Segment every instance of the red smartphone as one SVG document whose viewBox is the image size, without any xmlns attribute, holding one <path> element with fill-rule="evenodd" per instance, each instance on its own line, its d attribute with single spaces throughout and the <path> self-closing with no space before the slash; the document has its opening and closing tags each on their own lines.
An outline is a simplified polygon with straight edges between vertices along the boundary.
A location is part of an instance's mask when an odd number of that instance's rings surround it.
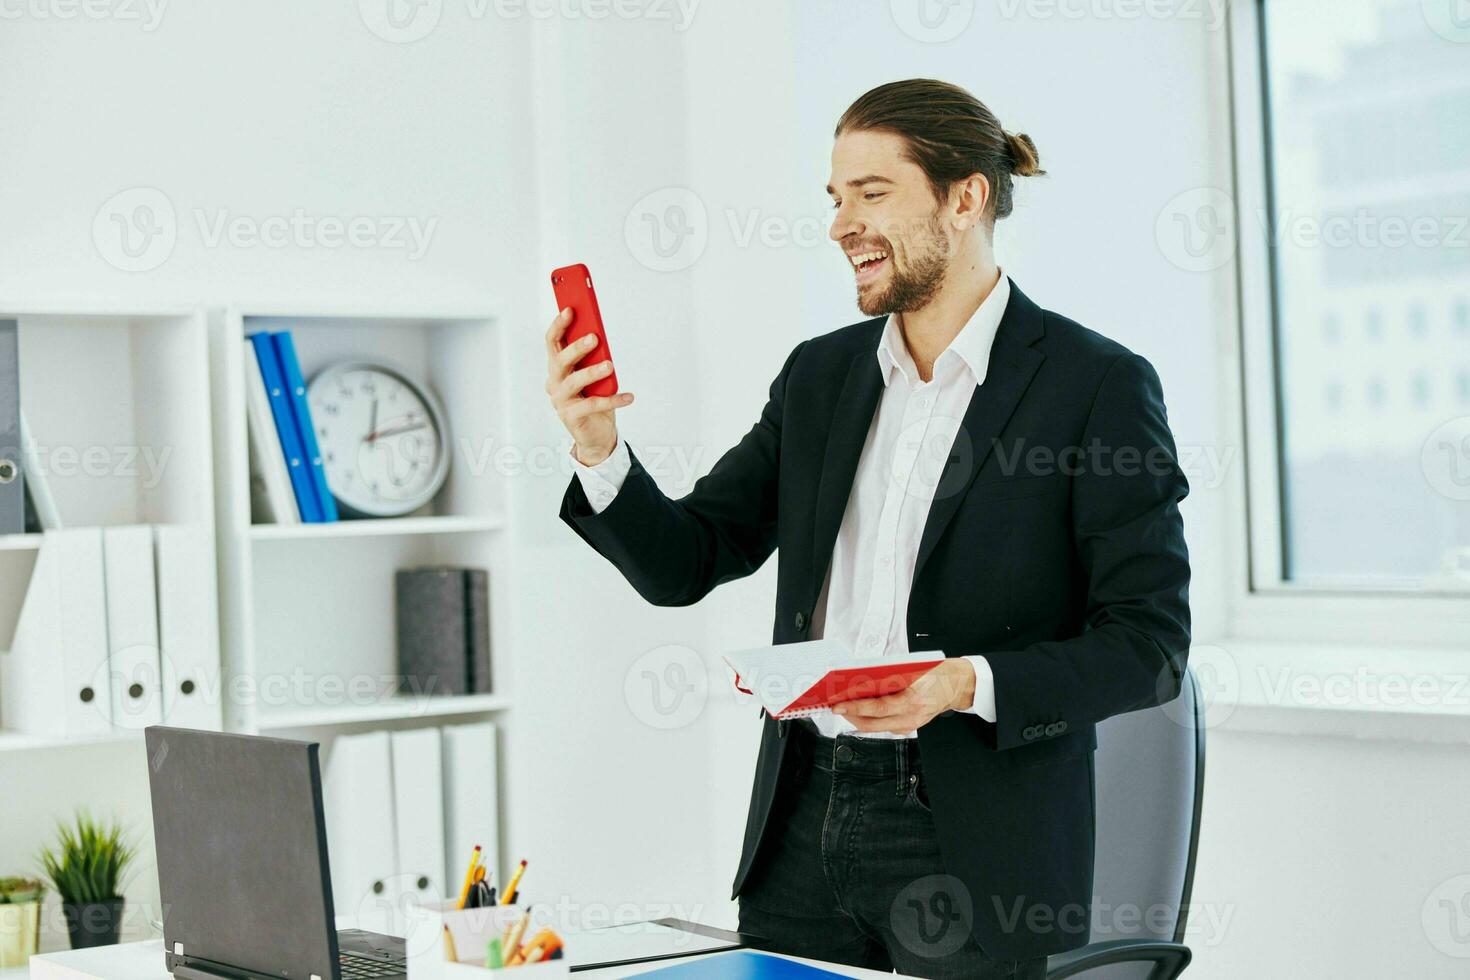
<svg viewBox="0 0 1470 980">
<path fill-rule="evenodd" d="M 568 307 L 573 308 L 573 321 L 563 335 L 563 345 L 569 345 L 589 334 L 596 334 L 598 342 L 591 351 L 574 365 L 574 369 L 582 369 L 611 359 L 606 335 L 589 271 L 584 264 L 575 264 L 553 270 L 551 280 L 559 311 Z M 583 396 L 611 396 L 619 390 L 615 370 L 582 389 Z"/>
</svg>

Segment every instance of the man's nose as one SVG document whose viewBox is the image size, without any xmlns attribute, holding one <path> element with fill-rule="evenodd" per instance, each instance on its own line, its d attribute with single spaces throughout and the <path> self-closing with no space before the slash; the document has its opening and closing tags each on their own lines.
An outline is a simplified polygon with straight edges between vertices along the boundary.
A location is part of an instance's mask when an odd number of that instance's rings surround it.
<svg viewBox="0 0 1470 980">
<path fill-rule="evenodd" d="M 864 230 L 861 223 L 853 219 L 845 209 L 845 205 L 838 208 L 829 229 L 829 237 L 835 242 L 839 242 L 847 236 L 861 236 Z"/>
</svg>

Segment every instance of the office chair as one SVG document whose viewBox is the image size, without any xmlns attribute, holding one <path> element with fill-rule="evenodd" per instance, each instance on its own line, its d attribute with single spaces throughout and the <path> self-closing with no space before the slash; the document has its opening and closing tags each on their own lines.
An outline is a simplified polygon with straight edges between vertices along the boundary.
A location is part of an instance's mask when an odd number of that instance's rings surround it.
<svg viewBox="0 0 1470 980">
<path fill-rule="evenodd" d="M 1192 671 L 1187 671 L 1179 698 L 1169 704 L 1113 717 L 1098 725 L 1095 769 L 1097 817 L 1093 929 L 1089 945 L 1048 958 L 1048 980 L 1084 975 L 1085 980 L 1175 980 L 1189 964 L 1193 955 L 1183 941 L 1194 875 L 1204 780 L 1205 728 L 1199 688 Z M 1136 913 L 1128 917 L 1119 914 L 1120 907 Z M 1157 915 L 1158 908 L 1173 914 Z"/>
</svg>

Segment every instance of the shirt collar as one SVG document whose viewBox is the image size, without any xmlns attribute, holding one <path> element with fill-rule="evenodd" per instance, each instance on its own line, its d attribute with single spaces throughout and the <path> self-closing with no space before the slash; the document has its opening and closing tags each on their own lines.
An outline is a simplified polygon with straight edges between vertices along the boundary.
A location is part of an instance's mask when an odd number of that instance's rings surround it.
<svg viewBox="0 0 1470 980">
<path fill-rule="evenodd" d="M 969 370 L 978 386 L 985 380 L 991 347 L 1010 297 L 1009 277 L 1001 269 L 996 285 L 944 351 L 936 358 L 935 375 L 951 369 L 949 362 L 956 359 Z M 880 370 L 885 387 L 890 383 L 894 368 L 900 370 L 911 385 L 918 383 L 918 372 L 902 335 L 901 314 L 893 313 L 887 318 L 877 351 Z"/>
</svg>

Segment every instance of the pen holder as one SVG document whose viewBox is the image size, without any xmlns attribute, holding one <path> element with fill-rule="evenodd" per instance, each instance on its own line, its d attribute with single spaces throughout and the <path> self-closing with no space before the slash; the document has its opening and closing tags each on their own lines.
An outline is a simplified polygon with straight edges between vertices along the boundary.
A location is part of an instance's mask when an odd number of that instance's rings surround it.
<svg viewBox="0 0 1470 980">
<path fill-rule="evenodd" d="M 514 905 L 459 910 L 451 903 L 436 903 L 427 905 L 411 905 L 407 910 L 409 931 L 406 941 L 408 959 L 407 980 L 488 980 L 495 978 L 533 980 L 555 980 L 569 977 L 569 966 L 565 958 L 498 969 L 488 969 L 484 966 L 486 949 L 491 940 L 502 937 L 506 929 L 520 918 L 526 906 Z M 450 941 L 459 960 L 453 961 L 449 958 Z M 537 928 L 533 921 L 528 933 Z"/>
</svg>

